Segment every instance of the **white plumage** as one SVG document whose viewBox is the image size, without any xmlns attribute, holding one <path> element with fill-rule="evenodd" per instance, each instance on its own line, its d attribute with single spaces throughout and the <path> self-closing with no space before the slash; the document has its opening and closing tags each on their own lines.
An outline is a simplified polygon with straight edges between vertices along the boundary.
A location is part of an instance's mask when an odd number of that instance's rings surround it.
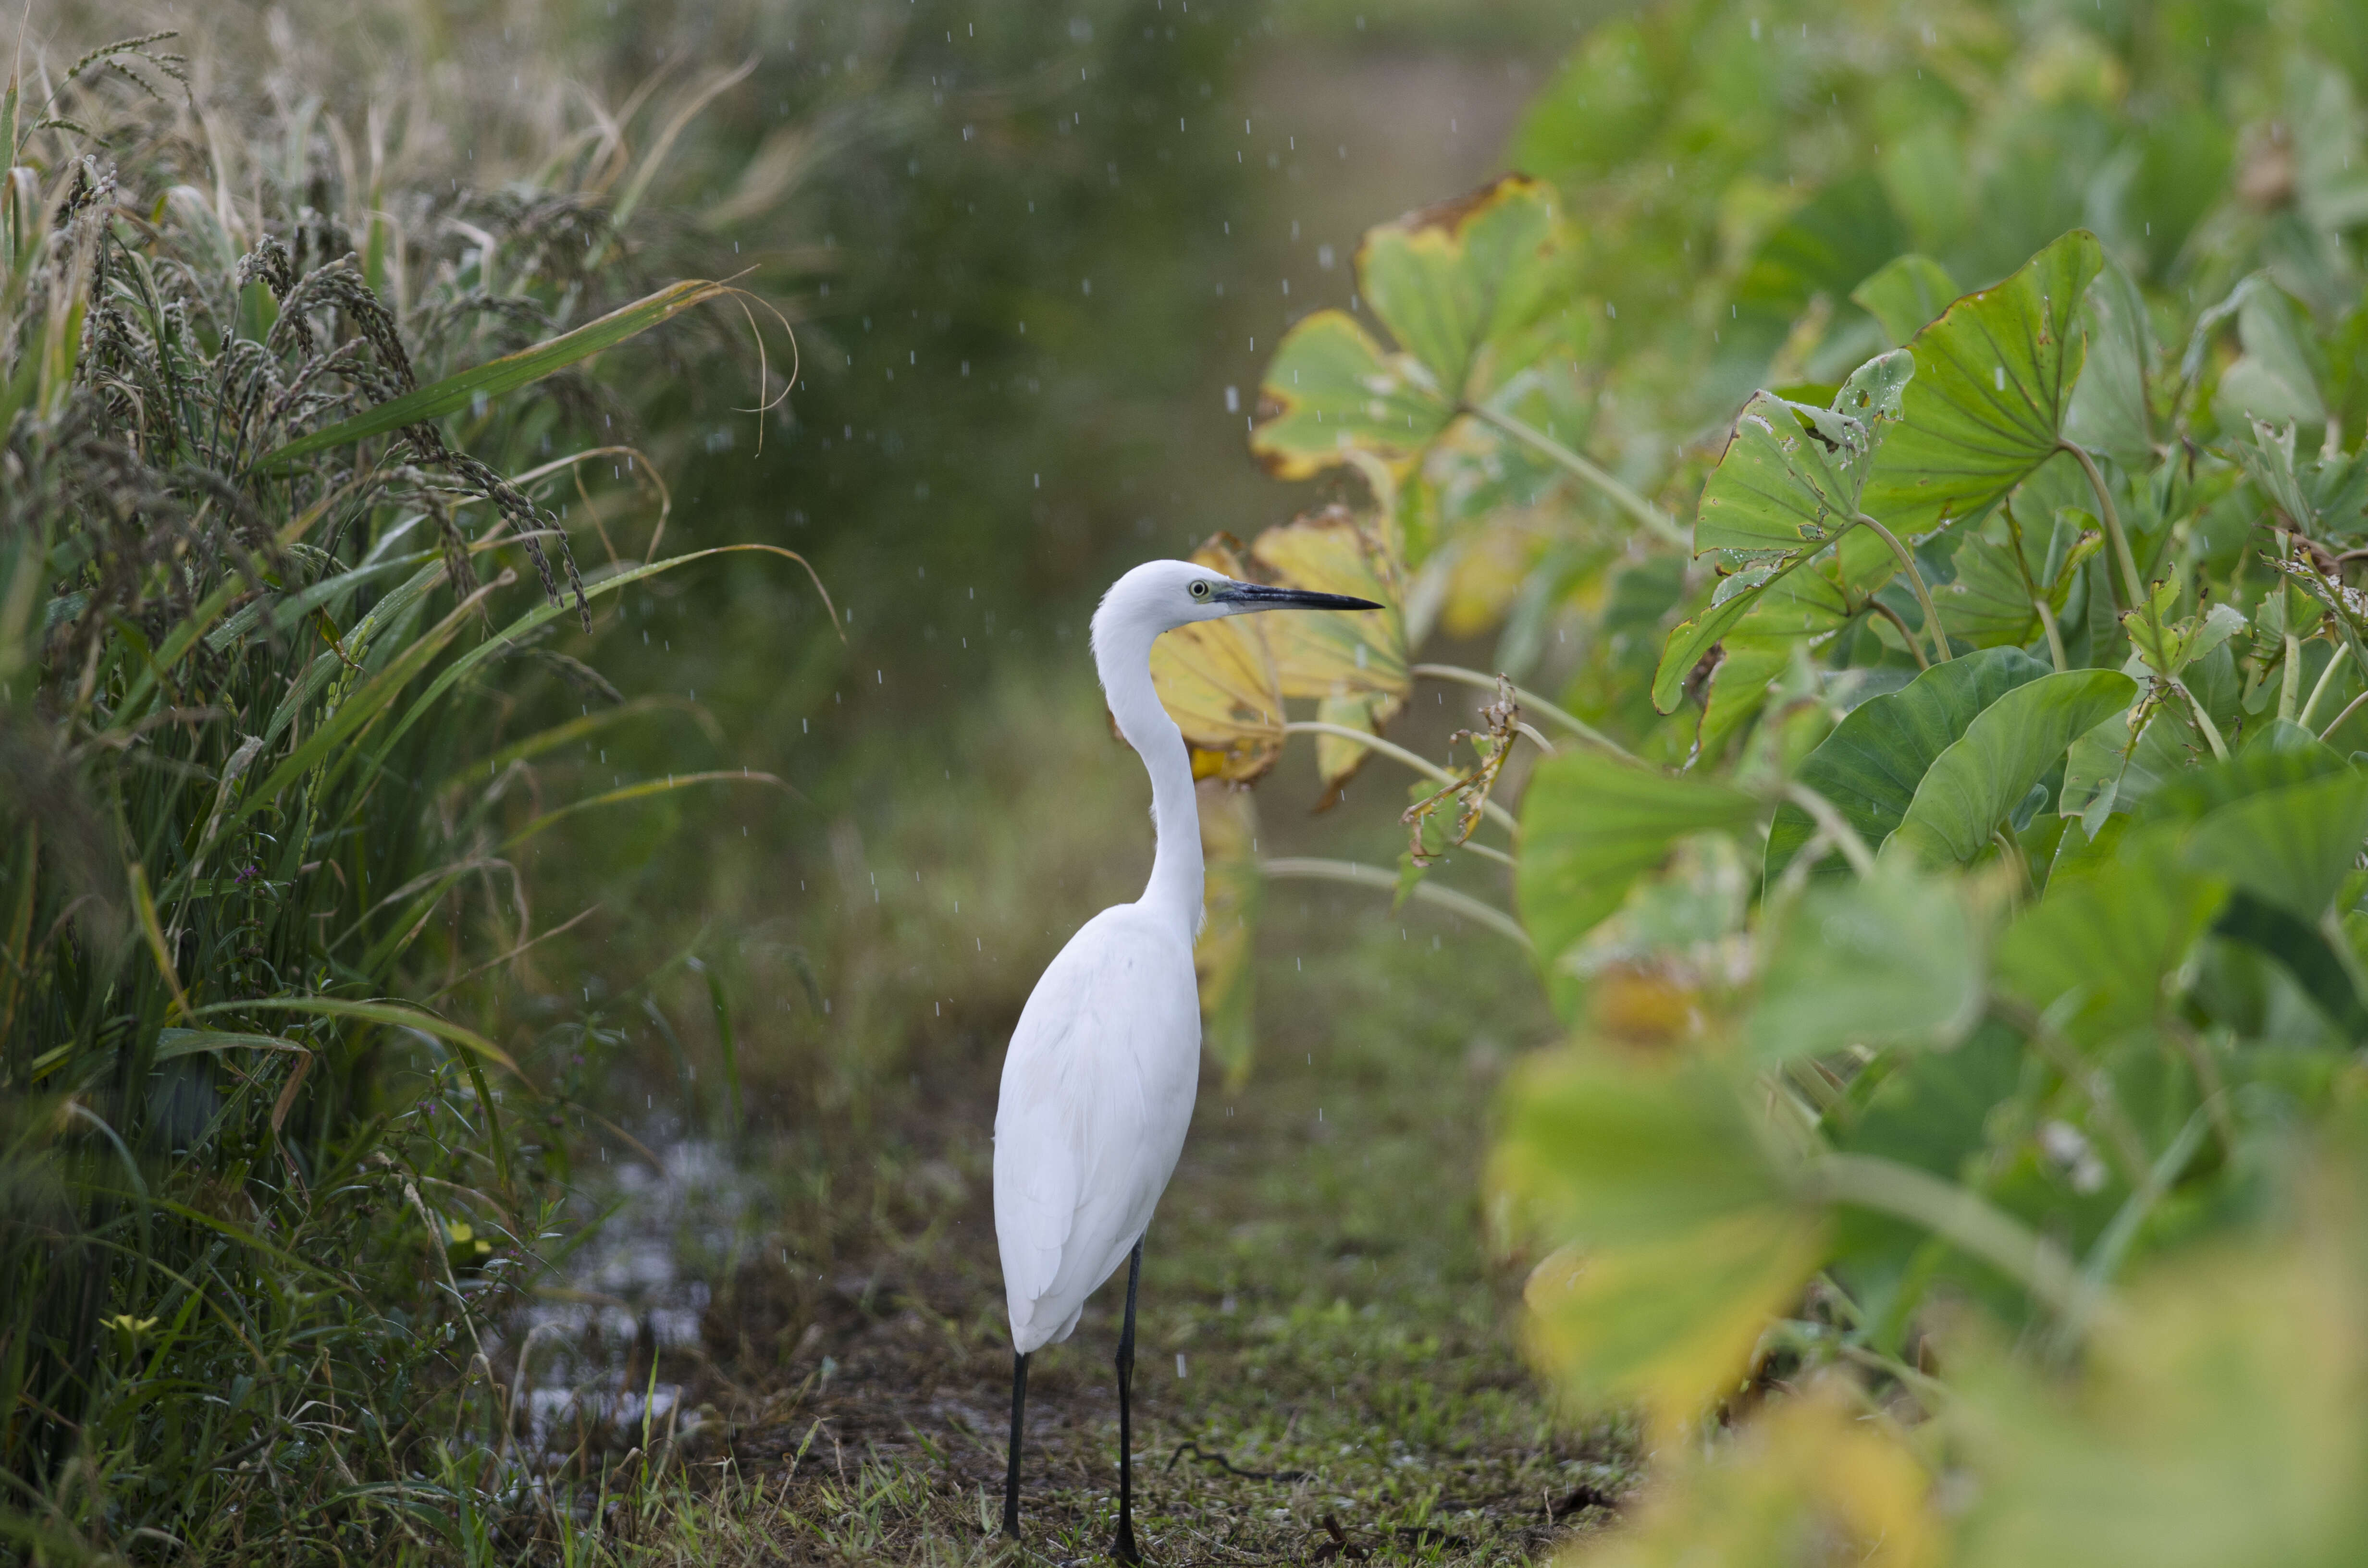
<svg viewBox="0 0 2368 1568">
<path fill-rule="evenodd" d="M 1134 568 L 1111 587 L 1092 619 L 1092 650 L 1112 718 L 1150 774 L 1157 848 L 1142 899 L 1103 911 L 1078 930 L 1041 977 L 1015 1029 L 1002 1074 L 995 1131 L 994 1201 L 1016 1362 L 1004 1529 L 1016 1539 L 1025 1371 L 1030 1352 L 1071 1335 L 1087 1299 L 1139 1245 L 1182 1148 L 1197 1088 L 1201 1036 L 1191 949 L 1202 917 L 1203 868 L 1189 754 L 1179 731 L 1160 704 L 1148 670 L 1151 643 L 1161 633 L 1190 622 L 1274 608 L 1376 609 L 1369 601 L 1237 582 L 1189 562 L 1156 561 Z M 1130 1415 L 1135 1282 L 1132 1274 L 1117 1360 L 1121 1422 L 1120 1509 L 1115 1554 L 1132 1563 Z"/>
<path fill-rule="evenodd" d="M 1082 927 L 1044 972 L 1020 1017 L 1004 1066 L 996 1127 L 995 1209 L 1014 1346 L 1022 1354 L 1069 1337 L 1087 1296 L 1114 1273 L 1145 1229 L 1179 1155 L 1195 1097 L 1201 1040 L 1190 939 L 1137 904 L 1105 910 Z"/>
</svg>

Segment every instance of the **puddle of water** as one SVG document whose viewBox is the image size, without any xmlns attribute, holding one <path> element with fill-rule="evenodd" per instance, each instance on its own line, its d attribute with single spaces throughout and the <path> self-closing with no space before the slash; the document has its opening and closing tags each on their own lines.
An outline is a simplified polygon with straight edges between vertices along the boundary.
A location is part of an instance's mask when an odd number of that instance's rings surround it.
<svg viewBox="0 0 2368 1568">
<path fill-rule="evenodd" d="M 524 1346 L 529 1356 L 524 1441 L 529 1469 L 546 1470 L 575 1454 L 587 1435 L 604 1432 L 632 1444 L 685 1435 L 701 1424 L 701 1411 L 685 1406 L 682 1384 L 650 1381 L 653 1348 L 659 1354 L 697 1346 L 711 1289 L 684 1267 L 687 1257 L 728 1261 L 757 1214 L 749 1179 L 718 1146 L 704 1141 L 683 1141 L 663 1147 L 664 1169 L 631 1163 L 606 1167 L 607 1188 L 586 1193 L 595 1212 L 615 1210 L 566 1261 L 564 1279 L 525 1303 L 498 1334 L 486 1335 L 488 1350 L 505 1342 Z"/>
</svg>

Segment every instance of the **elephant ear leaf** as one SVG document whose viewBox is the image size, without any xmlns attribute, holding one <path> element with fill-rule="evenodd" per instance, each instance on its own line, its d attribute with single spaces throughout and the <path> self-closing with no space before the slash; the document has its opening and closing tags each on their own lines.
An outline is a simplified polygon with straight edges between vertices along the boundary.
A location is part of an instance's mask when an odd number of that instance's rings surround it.
<svg viewBox="0 0 2368 1568">
<path fill-rule="evenodd" d="M 1484 362 L 1494 375 L 1517 371 L 1519 354 L 1487 353 L 1492 345 L 1510 345 L 1558 299 L 1568 246 L 1551 186 L 1512 175 L 1454 201 L 1421 210 L 1368 232 L 1356 257 L 1360 294 L 1397 346 L 1388 348 L 1347 313 L 1331 309 L 1310 315 L 1286 334 L 1265 376 L 1251 449 L 1271 473 L 1295 481 L 1344 463 L 1350 449 L 1366 450 L 1397 470 L 1407 467 L 1485 388 L 1473 384 Z"/>
<path fill-rule="evenodd" d="M 1718 465 L 1705 483 L 1693 532 L 1696 554 L 1719 551 L 1743 569 L 1721 583 L 1706 610 L 1672 631 L 1656 675 L 1652 700 L 1663 713 L 1676 709 L 1687 676 L 1700 659 L 1748 614 L 1769 587 L 1826 548 L 1855 521 L 1872 459 L 1901 412 L 1913 368 L 1905 351 L 1894 351 L 1862 366 L 1842 388 L 1831 410 L 1792 403 L 1766 391 L 1755 392 L 1737 416 Z"/>
<path fill-rule="evenodd" d="M 1975 718 L 2008 693 L 2048 674 L 2049 665 L 2015 648 L 1998 648 L 1965 655 L 1927 671 L 1898 691 L 1872 699 L 1853 709 L 1804 760 L 1795 776 L 1831 802 L 1871 847 L 1879 847 L 1900 824 L 1933 761 L 1964 735 Z M 1765 854 L 1765 876 L 1772 883 L 1814 836 L 1815 824 L 1803 809 L 1787 801 L 1776 811 Z"/>
<path fill-rule="evenodd" d="M 2137 684 L 2118 671 L 2081 670 L 2044 676 L 2007 692 L 1975 717 L 1960 738 L 1932 761 L 1884 853 L 1914 856 L 1928 863 L 1970 861 L 1989 842 L 1992 835 L 2065 754 L 2072 741 L 2134 701 Z"/>
<path fill-rule="evenodd" d="M 2104 260 L 2098 240 L 2086 231 L 2072 231 L 2050 244 L 2004 281 L 1959 300 L 1907 344 L 1917 372 L 1905 392 L 1903 418 L 1878 452 L 1862 497 L 1863 506 L 1906 538 L 1923 538 L 1991 506 L 2056 451 L 2085 359 L 2086 339 L 2078 323 L 2082 301 Z"/>
<path fill-rule="evenodd" d="M 2249 795 L 2212 811 L 2198 823 L 2187 847 L 2187 864 L 2214 875 L 2308 924 L 2316 924 L 2335 897 L 2368 835 L 2368 778 L 2347 767 L 2323 777 Z"/>
</svg>

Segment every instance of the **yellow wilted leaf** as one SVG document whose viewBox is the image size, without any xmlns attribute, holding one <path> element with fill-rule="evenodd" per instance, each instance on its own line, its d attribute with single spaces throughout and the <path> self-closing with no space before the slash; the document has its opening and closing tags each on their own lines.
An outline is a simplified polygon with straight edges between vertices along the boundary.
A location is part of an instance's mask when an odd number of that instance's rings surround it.
<svg viewBox="0 0 2368 1568">
<path fill-rule="evenodd" d="M 1793 1200 L 1734 1083 L 1702 1062 L 1655 1063 L 1630 1056 L 1616 1060 L 1572 1051 L 1534 1060 L 1510 1084 L 1504 1135 L 1492 1158 L 1491 1181 L 1528 1233 L 1562 1247 L 1534 1272 L 1527 1289 L 1529 1348 L 1575 1402 L 1641 1401 L 1657 1432 L 1670 1436 L 1747 1375 L 1755 1345 L 1767 1324 L 1793 1301 L 1827 1256 L 1826 1222 L 1817 1211 Z"/>
<path fill-rule="evenodd" d="M 1630 1527 L 1564 1555 L 1562 1568 L 1925 1568 L 1942 1560 L 1941 1534 L 1930 1506 L 1930 1477 L 1887 1423 L 1867 1421 L 1837 1391 L 1823 1388 L 1774 1407 L 1715 1456 L 1689 1462 L 1655 1491 Z"/>
<path fill-rule="evenodd" d="M 1452 638 L 1476 637 L 1499 624 L 1550 540 L 1535 520 L 1523 514 L 1499 513 L 1490 516 L 1464 537 L 1453 562 L 1440 620 L 1440 630 Z"/>
<path fill-rule="evenodd" d="M 1181 626 L 1153 642 L 1150 668 L 1156 689 L 1190 746 L 1195 778 L 1217 778 L 1246 784 L 1265 775 L 1279 758 L 1285 740 L 1283 691 L 1260 616 L 1246 615 Z M 1238 580 L 1249 578 L 1237 541 L 1221 533 L 1201 545 L 1189 559 Z"/>
<path fill-rule="evenodd" d="M 1253 932 L 1264 888 L 1254 850 L 1258 817 L 1248 790 L 1212 778 L 1197 786 L 1200 827 L 1206 871 L 1204 924 L 1196 942 L 1194 957 L 1206 1048 L 1224 1070 L 1228 1085 L 1237 1087 L 1248 1074 L 1254 1044 L 1251 1024 L 1253 980 L 1250 965 Z"/>
<path fill-rule="evenodd" d="M 1674 1433 L 1748 1374 L 1753 1349 L 1767 1324 L 1794 1301 L 1826 1257 L 1825 1228 L 1816 1216 L 1788 1206 L 1749 1208 L 1655 1241 L 1589 1250 L 1573 1245 L 1553 1255 L 1533 1272 L 1523 1292 L 1530 1312 L 1525 1337 L 1531 1358 L 1576 1404 L 1594 1410 L 1611 1402 L 1639 1402 L 1657 1432 Z"/>
<path fill-rule="evenodd" d="M 1263 531 L 1250 551 L 1276 585 L 1368 598 L 1388 607 L 1372 612 L 1277 615 L 1268 633 L 1282 693 L 1287 698 L 1317 698 L 1319 720 L 1376 733 L 1403 706 L 1411 686 L 1397 571 L 1383 544 L 1343 506 L 1336 506 Z M 1337 790 L 1359 767 L 1369 750 L 1342 736 L 1317 736 L 1317 767 L 1328 790 Z"/>
</svg>

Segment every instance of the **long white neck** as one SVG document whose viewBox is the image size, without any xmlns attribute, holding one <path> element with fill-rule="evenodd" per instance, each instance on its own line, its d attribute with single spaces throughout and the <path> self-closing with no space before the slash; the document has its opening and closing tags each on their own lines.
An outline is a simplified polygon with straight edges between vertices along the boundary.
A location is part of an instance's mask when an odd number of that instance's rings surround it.
<svg viewBox="0 0 2368 1568">
<path fill-rule="evenodd" d="M 1204 871 L 1194 788 L 1188 751 L 1179 731 L 1160 703 L 1148 669 L 1150 644 L 1156 633 L 1143 626 L 1098 626 L 1094 651 L 1098 672 L 1112 716 L 1122 736 L 1139 755 L 1151 778 L 1156 846 L 1153 869 L 1140 904 L 1174 923 L 1188 943 L 1197 936 L 1203 915 Z"/>
</svg>

